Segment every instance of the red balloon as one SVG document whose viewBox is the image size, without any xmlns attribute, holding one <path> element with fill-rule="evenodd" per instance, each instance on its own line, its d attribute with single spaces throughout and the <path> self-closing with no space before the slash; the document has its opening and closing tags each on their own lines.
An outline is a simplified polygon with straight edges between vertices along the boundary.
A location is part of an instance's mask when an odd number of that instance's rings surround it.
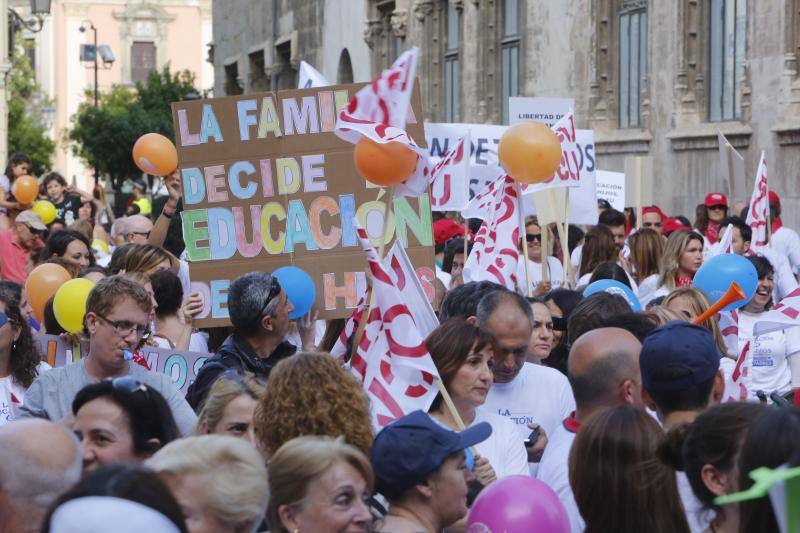
<svg viewBox="0 0 800 533">
<path fill-rule="evenodd" d="M 386 143 L 377 143 L 362 135 L 354 150 L 354 159 L 356 167 L 361 176 L 367 180 L 377 185 L 388 186 L 400 184 L 414 172 L 419 157 L 415 152 L 399 142 L 393 141 Z"/>
<path fill-rule="evenodd" d="M 172 173 L 178 167 L 178 158 L 176 149 L 174 145 L 169 139 L 162 135 L 155 133 L 148 133 L 140 137 L 133 146 L 133 158 L 135 163 L 139 169 L 148 174 L 159 176 L 164 176 Z"/>
</svg>

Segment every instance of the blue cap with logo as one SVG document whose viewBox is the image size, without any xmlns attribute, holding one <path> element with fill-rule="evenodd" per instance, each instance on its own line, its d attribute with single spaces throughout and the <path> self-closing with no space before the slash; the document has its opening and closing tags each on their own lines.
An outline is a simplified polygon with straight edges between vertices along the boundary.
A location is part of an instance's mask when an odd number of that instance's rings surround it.
<svg viewBox="0 0 800 533">
<path fill-rule="evenodd" d="M 492 429 L 488 422 L 480 422 L 460 432 L 451 431 L 422 411 L 415 411 L 385 426 L 377 435 L 372 446 L 371 461 L 376 479 L 376 489 L 383 494 L 399 494 L 419 483 L 424 482 L 428 475 L 438 469 L 451 454 L 464 450 L 487 439 L 491 435 Z"/>
<path fill-rule="evenodd" d="M 708 329 L 683 321 L 672 321 L 652 331 L 644 340 L 640 356 L 640 365 L 643 387 L 650 391 L 668 392 L 685 390 L 690 387 L 707 382 L 712 379 L 719 369 L 721 355 L 717 349 L 713 336 Z"/>
</svg>

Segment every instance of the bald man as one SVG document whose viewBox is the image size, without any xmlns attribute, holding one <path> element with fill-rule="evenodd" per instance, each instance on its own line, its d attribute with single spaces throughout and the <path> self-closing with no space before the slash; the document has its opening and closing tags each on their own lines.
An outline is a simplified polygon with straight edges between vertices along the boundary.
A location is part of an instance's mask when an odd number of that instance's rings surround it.
<svg viewBox="0 0 800 533">
<path fill-rule="evenodd" d="M 28 533 L 40 531 L 42 520 L 47 509 L 52 502 L 80 479 L 82 462 L 81 450 L 77 439 L 61 425 L 40 419 L 14 421 L 0 428 L 0 518 L 0 532 Z"/>
<path fill-rule="evenodd" d="M 568 376 L 576 404 L 576 409 L 553 433 L 542 457 L 537 476 L 555 491 L 568 512 L 572 532 L 583 532 L 585 525 L 577 508 L 569 481 L 569 456 L 572 444 L 582 422 L 596 412 L 622 405 L 632 405 L 644 410 L 639 363 L 639 356 L 642 345 L 632 333 L 620 328 L 599 328 L 585 333 L 573 343 L 568 360 Z"/>
<path fill-rule="evenodd" d="M 148 244 L 148 240 L 151 232 L 152 232 L 154 225 L 150 218 L 138 214 L 136 215 L 131 215 L 125 219 L 123 235 L 125 242 L 130 242 L 138 244 Z"/>
</svg>

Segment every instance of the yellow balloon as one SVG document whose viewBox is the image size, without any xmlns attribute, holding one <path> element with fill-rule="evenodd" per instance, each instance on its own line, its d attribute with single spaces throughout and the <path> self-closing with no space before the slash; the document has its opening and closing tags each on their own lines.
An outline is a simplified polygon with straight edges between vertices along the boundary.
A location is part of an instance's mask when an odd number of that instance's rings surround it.
<svg viewBox="0 0 800 533">
<path fill-rule="evenodd" d="M 61 326 L 69 333 L 79 333 L 84 329 L 84 325 L 83 321 L 86 310 L 86 305 L 89 294 L 94 286 L 93 282 L 87 279 L 81 278 L 77 278 L 69 281 L 63 284 L 56 293 L 53 303 L 53 308 L 56 319 Z"/>
<path fill-rule="evenodd" d="M 44 200 L 40 200 L 33 205 L 32 210 L 40 216 L 44 224 L 49 224 L 56 218 L 57 214 L 56 208 L 50 201 Z"/>
<path fill-rule="evenodd" d="M 94 239 L 92 242 L 92 248 L 98 249 L 107 254 L 110 252 L 109 244 L 105 241 L 101 239 Z"/>
</svg>

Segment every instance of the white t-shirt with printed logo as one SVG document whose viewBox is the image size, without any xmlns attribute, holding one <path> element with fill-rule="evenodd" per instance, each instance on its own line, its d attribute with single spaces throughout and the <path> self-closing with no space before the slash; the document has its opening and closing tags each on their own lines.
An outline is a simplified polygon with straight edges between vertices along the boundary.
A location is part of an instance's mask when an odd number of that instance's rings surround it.
<svg viewBox="0 0 800 533">
<path fill-rule="evenodd" d="M 555 369 L 526 362 L 515 379 L 508 383 L 494 383 L 482 408 L 510 419 L 515 423 L 519 440 L 524 441 L 531 432 L 527 425 L 534 423 L 539 424 L 550 437 L 556 429 L 575 409 L 575 401 L 567 378 Z"/>
<path fill-rule="evenodd" d="M 20 384 L 15 381 L 11 375 L 0 379 L 0 427 L 16 419 L 19 413 L 19 409 L 23 403 L 23 399 L 26 389 Z M 41 361 L 37 367 L 37 375 L 52 368 L 50 365 Z"/>
<path fill-rule="evenodd" d="M 492 433 L 489 438 L 475 445 L 475 449 L 480 455 L 488 460 L 494 470 L 497 480 L 512 475 L 530 475 L 527 460 L 527 453 L 523 441 L 519 440 L 515 425 L 509 420 L 481 407 L 476 408 L 476 415 L 472 425 L 482 422 L 488 422 L 492 428 Z"/>
<path fill-rule="evenodd" d="M 791 391 L 791 372 L 787 357 L 800 352 L 800 328 L 793 328 L 769 333 L 753 338 L 752 334 L 754 325 L 762 314 L 754 314 L 740 311 L 738 322 L 739 347 L 744 346 L 746 342 L 751 341 L 748 374 L 748 394 L 751 399 L 757 399 L 756 392 L 761 389 L 768 395 L 773 392 L 784 394 Z"/>
</svg>

